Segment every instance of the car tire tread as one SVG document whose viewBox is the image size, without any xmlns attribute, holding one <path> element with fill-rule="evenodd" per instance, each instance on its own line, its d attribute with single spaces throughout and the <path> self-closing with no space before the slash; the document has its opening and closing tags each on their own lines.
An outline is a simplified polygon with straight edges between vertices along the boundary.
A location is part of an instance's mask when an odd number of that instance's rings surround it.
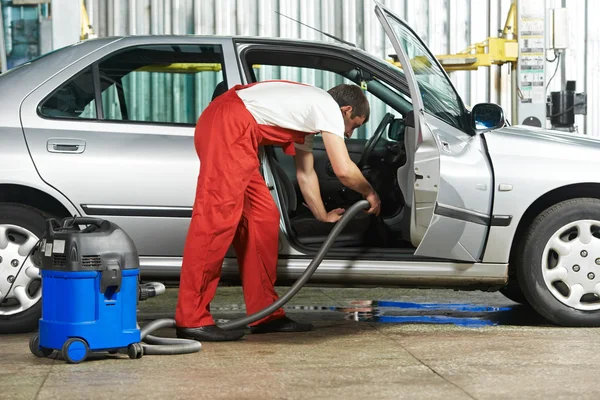
<svg viewBox="0 0 600 400">
<path fill-rule="evenodd" d="M 9 224 L 20 225 L 28 229 L 40 237 L 45 230 L 45 220 L 51 216 L 37 209 L 27 205 L 15 203 L 3 202 L 0 205 L 0 224 Z M 18 314 L 4 316 L 0 315 L 0 334 L 6 334 L 27 333 L 36 330 L 41 316 L 41 299 L 32 307 Z"/>
<path fill-rule="evenodd" d="M 600 326 L 600 311 L 591 311 L 577 310 L 564 304 L 554 297 L 547 288 L 541 277 L 542 272 L 536 256 L 541 260 L 543 250 L 547 242 L 543 237 L 554 234 L 552 225 L 559 225 L 556 229 L 566 224 L 578 220 L 568 220 L 576 214 L 583 214 L 579 219 L 595 218 L 585 214 L 595 214 L 596 219 L 600 220 L 600 199 L 592 198 L 575 198 L 558 203 L 541 212 L 534 220 L 524 236 L 517 251 L 517 275 L 519 284 L 528 303 L 542 316 L 547 320 L 557 325 L 576 327 L 595 327 Z"/>
</svg>

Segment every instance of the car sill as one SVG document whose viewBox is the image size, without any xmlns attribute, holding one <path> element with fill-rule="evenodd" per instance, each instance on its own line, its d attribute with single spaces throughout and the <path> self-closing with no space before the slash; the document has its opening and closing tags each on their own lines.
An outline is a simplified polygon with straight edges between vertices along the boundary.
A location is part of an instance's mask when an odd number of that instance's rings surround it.
<svg viewBox="0 0 600 400">
<path fill-rule="evenodd" d="M 501 264 L 430 262 L 405 262 L 345 260 L 325 260 L 311 278 L 310 283 L 329 284 L 395 286 L 444 287 L 479 287 L 502 286 L 508 281 L 508 264 Z M 153 277 L 178 279 L 181 268 L 181 258 L 140 257 L 140 263 L 142 271 L 142 278 Z M 292 283 L 305 271 L 311 259 L 302 260 L 279 260 L 278 265 L 277 277 L 278 284 Z M 222 277 L 224 281 L 239 281 L 239 272 L 235 258 L 226 258 L 223 264 Z"/>
</svg>

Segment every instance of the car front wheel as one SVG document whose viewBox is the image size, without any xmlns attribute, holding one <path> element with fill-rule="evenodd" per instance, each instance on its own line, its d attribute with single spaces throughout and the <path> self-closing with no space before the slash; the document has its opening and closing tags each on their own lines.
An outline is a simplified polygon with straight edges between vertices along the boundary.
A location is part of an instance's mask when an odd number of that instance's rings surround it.
<svg viewBox="0 0 600 400">
<path fill-rule="evenodd" d="M 45 219 L 42 213 L 33 208 L 17 204 L 1 203 L 0 208 L 0 333 L 21 333 L 36 330 L 41 314 L 41 278 L 39 274 L 39 267 L 36 263 L 36 257 L 28 256 L 45 231 Z"/>
<path fill-rule="evenodd" d="M 600 326 L 600 199 L 580 198 L 561 202 L 546 210 L 535 219 L 522 241 L 517 259 L 517 273 L 520 286 L 530 305 L 546 319 L 556 324 L 566 326 Z"/>
</svg>

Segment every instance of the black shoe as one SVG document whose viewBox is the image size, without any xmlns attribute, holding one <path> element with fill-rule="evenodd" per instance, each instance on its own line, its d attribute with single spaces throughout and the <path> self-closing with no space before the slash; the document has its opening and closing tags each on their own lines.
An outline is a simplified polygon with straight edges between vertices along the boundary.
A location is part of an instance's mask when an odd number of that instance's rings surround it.
<svg viewBox="0 0 600 400">
<path fill-rule="evenodd" d="M 297 322 L 292 320 L 287 317 L 283 317 L 281 318 L 264 323 L 255 326 L 251 326 L 250 329 L 252 334 L 258 334 L 276 332 L 302 332 L 309 331 L 313 329 L 313 325 L 309 323 L 303 323 Z"/>
<path fill-rule="evenodd" d="M 195 328 L 186 328 L 176 327 L 177 338 L 192 339 L 199 341 L 233 341 L 241 338 L 245 335 L 243 331 L 226 331 L 215 325 L 206 326 Z"/>
</svg>

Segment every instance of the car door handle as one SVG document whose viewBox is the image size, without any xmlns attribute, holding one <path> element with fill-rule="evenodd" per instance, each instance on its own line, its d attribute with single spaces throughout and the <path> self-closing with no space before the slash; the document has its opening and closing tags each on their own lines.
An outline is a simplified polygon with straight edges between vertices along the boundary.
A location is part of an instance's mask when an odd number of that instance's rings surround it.
<svg viewBox="0 0 600 400">
<path fill-rule="evenodd" d="M 47 140 L 47 151 L 54 153 L 65 153 L 80 154 L 85 150 L 86 144 L 85 140 L 77 139 L 55 138 Z"/>
</svg>

